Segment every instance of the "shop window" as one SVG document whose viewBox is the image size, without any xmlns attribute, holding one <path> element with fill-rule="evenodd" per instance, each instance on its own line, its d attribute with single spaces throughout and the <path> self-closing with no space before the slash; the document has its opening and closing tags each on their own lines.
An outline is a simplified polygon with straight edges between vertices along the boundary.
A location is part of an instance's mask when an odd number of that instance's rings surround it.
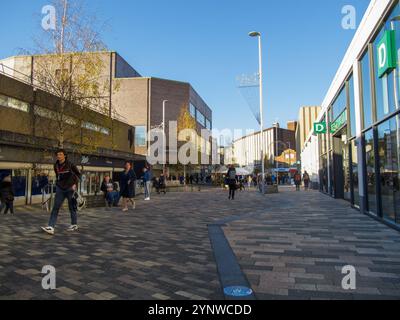
<svg viewBox="0 0 400 320">
<path fill-rule="evenodd" d="M 360 206 L 359 187 L 358 164 L 359 166 L 358 155 L 358 144 L 356 140 L 352 140 L 351 143 L 351 175 L 352 173 L 351 181 L 351 185 L 353 197 L 353 205 L 357 206 L 358 207 Z"/>
<path fill-rule="evenodd" d="M 31 194 L 32 196 L 41 195 L 42 193 L 43 188 L 45 188 L 49 183 L 49 173 L 44 171 L 34 171 L 33 173 L 31 185 Z"/>
<path fill-rule="evenodd" d="M 14 191 L 15 197 L 25 197 L 26 195 L 26 190 L 27 174 L 27 170 L 13 170 L 12 178 L 12 182 Z"/>
<path fill-rule="evenodd" d="M 346 97 L 346 92 L 345 88 L 342 88 L 338 96 L 332 106 L 332 121 L 336 120 L 342 113 L 346 108 L 347 104 Z"/>
<path fill-rule="evenodd" d="M 355 107 L 354 88 L 354 80 L 353 75 L 348 79 L 349 98 L 350 120 L 349 118 L 350 128 L 350 137 L 352 137 L 356 136 L 357 132 L 356 131 L 356 112 Z"/>
<path fill-rule="evenodd" d="M 373 122 L 372 109 L 371 81 L 370 76 L 370 68 L 369 51 L 367 51 L 361 60 L 360 65 L 361 69 L 362 89 L 362 105 L 364 125 L 363 128 L 367 128 L 371 126 Z"/>
<path fill-rule="evenodd" d="M 400 203 L 399 186 L 399 150 L 397 116 L 382 124 L 378 128 L 378 140 L 380 179 L 380 186 L 382 209 L 383 216 L 387 219 L 394 221 L 396 220 L 396 212 Z"/>
<path fill-rule="evenodd" d="M 374 139 L 373 128 L 365 133 L 365 151 L 366 171 L 367 187 L 368 209 L 372 214 L 377 214 L 376 176 L 375 165 L 375 152 Z"/>
</svg>

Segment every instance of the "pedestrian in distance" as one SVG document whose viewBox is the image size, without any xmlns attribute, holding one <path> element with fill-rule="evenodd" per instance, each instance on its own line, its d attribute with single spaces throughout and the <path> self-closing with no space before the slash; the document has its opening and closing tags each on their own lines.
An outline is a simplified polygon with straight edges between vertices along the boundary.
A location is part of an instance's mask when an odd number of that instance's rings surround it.
<svg viewBox="0 0 400 320">
<path fill-rule="evenodd" d="M 8 210 L 12 214 L 14 214 L 14 194 L 11 176 L 7 175 L 0 184 L 0 197 L 1 201 L 0 210 L 0 215 L 4 208 L 4 215 L 8 215 Z"/>
<path fill-rule="evenodd" d="M 150 201 L 151 185 L 151 172 L 149 168 L 147 167 L 146 166 L 143 170 L 143 181 L 144 187 L 145 201 Z"/>
<path fill-rule="evenodd" d="M 160 177 L 159 178 L 158 185 L 159 183 L 159 194 L 162 193 L 166 194 L 166 178 L 164 174 L 165 173 L 161 173 Z"/>
<path fill-rule="evenodd" d="M 294 174 L 294 180 L 296 188 L 296 191 L 300 191 L 301 184 L 302 180 L 302 177 L 299 172 L 296 172 L 295 176 Z"/>
<path fill-rule="evenodd" d="M 105 199 L 109 208 L 112 208 L 113 205 L 118 207 L 119 199 L 119 195 L 117 183 L 114 183 L 109 175 L 105 176 L 101 186 L 101 191 L 103 192 L 104 196 Z"/>
<path fill-rule="evenodd" d="M 71 224 L 67 231 L 70 232 L 78 231 L 77 214 L 77 205 L 75 195 L 77 188 L 81 178 L 81 174 L 77 167 L 73 163 L 68 160 L 67 152 L 63 149 L 61 149 L 56 152 L 57 161 L 54 165 L 54 170 L 56 177 L 56 190 L 54 206 L 51 213 L 49 222 L 47 227 L 42 227 L 42 230 L 48 234 L 54 235 L 57 220 L 60 209 L 66 198 L 67 200 L 71 218 Z"/>
<path fill-rule="evenodd" d="M 234 200 L 235 196 L 235 192 L 237 187 L 236 172 L 235 166 L 231 165 L 227 173 L 227 180 L 229 188 L 229 200 Z"/>
<path fill-rule="evenodd" d="M 251 176 L 248 176 L 247 180 L 248 188 L 249 189 L 251 189 L 253 180 Z"/>
<path fill-rule="evenodd" d="M 133 210 L 136 209 L 135 194 L 135 189 L 137 178 L 135 172 L 134 172 L 132 163 L 129 161 L 125 161 L 125 169 L 122 173 L 120 177 L 120 196 L 123 200 L 123 207 L 122 212 L 129 212 L 128 204 L 131 204 Z"/>
<path fill-rule="evenodd" d="M 303 178 L 305 191 L 308 191 L 309 189 L 310 179 L 309 175 L 307 171 L 305 171 L 303 175 Z"/>
</svg>

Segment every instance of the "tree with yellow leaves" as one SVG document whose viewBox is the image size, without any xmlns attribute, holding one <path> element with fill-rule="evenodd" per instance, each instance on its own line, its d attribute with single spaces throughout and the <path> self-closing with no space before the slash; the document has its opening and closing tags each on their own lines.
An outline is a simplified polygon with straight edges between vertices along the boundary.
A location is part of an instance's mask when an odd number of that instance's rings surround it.
<svg viewBox="0 0 400 320">
<path fill-rule="evenodd" d="M 190 114 L 189 109 L 187 105 L 183 105 L 181 108 L 179 117 L 178 118 L 178 138 L 182 131 L 189 130 L 196 130 L 197 126 L 196 119 Z M 186 166 L 184 164 L 184 167 L 183 165 L 185 181 L 186 181 Z M 183 141 L 187 141 L 186 142 L 190 140 L 190 137 L 185 137 L 187 138 Z"/>
</svg>

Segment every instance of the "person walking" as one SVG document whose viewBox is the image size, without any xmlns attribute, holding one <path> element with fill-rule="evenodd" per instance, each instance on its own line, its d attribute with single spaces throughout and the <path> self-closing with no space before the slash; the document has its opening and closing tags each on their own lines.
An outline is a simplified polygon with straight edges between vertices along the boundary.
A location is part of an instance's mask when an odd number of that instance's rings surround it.
<svg viewBox="0 0 400 320">
<path fill-rule="evenodd" d="M 299 172 L 296 172 L 295 176 L 294 174 L 294 180 L 296 187 L 296 191 L 300 191 L 301 183 L 302 181 L 302 177 Z"/>
<path fill-rule="evenodd" d="M 12 214 L 14 214 L 14 195 L 11 176 L 7 175 L 0 184 L 0 197 L 1 201 L 0 208 L 0 215 L 4 208 L 4 215 L 8 215 L 8 210 Z"/>
<path fill-rule="evenodd" d="M 247 181 L 249 191 L 250 190 L 252 186 L 253 178 L 250 176 L 248 176 Z"/>
<path fill-rule="evenodd" d="M 162 191 L 162 193 L 166 194 L 166 179 L 164 173 L 161 173 L 160 177 L 159 178 L 159 195 Z"/>
<path fill-rule="evenodd" d="M 149 201 L 150 200 L 151 184 L 151 172 L 149 168 L 147 167 L 146 166 L 143 170 L 144 174 L 143 175 L 143 181 L 144 187 L 145 201 Z"/>
<path fill-rule="evenodd" d="M 43 231 L 53 236 L 55 232 L 55 227 L 60 209 L 66 198 L 67 199 L 71 218 L 71 224 L 67 231 L 70 232 L 78 231 L 77 216 L 77 206 L 75 196 L 78 184 L 81 178 L 81 174 L 77 167 L 73 163 L 68 160 L 67 154 L 64 149 L 61 149 L 56 152 L 57 161 L 54 165 L 54 170 L 56 177 L 56 189 L 55 202 L 51 213 L 49 222 L 47 227 L 42 227 Z"/>
<path fill-rule="evenodd" d="M 309 189 L 310 179 L 309 175 L 307 171 L 305 171 L 303 175 L 303 179 L 304 183 L 305 191 L 308 191 Z"/>
<path fill-rule="evenodd" d="M 119 194 L 117 189 L 117 184 L 112 181 L 111 177 L 107 175 L 108 176 L 105 176 L 101 186 L 101 190 L 104 194 L 104 197 L 106 201 L 109 208 L 112 208 L 113 205 L 117 207 L 119 200 Z"/>
<path fill-rule="evenodd" d="M 234 166 L 232 165 L 231 165 L 227 173 L 227 179 L 229 187 L 229 200 L 234 200 L 235 196 L 236 186 L 236 171 Z"/>
<path fill-rule="evenodd" d="M 135 172 L 134 172 L 132 163 L 130 161 L 126 161 L 125 165 L 125 169 L 122 173 L 120 177 L 120 196 L 123 200 L 123 207 L 122 211 L 125 212 L 129 211 L 128 204 L 129 202 L 132 206 L 132 210 L 136 209 L 135 194 L 135 187 L 137 179 Z"/>
</svg>

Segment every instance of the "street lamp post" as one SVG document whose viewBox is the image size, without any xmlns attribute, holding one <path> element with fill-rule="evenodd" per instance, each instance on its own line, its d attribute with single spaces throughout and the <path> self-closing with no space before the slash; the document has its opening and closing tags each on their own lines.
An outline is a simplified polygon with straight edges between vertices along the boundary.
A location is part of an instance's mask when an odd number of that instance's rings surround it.
<svg viewBox="0 0 400 320">
<path fill-rule="evenodd" d="M 254 32 L 256 31 L 248 33 L 250 37 L 258 37 L 259 45 L 259 79 L 260 101 L 260 123 L 261 145 L 261 153 L 262 175 L 262 191 L 264 195 L 265 193 L 265 185 L 264 181 L 265 177 L 264 151 L 264 129 L 263 108 L 263 81 L 262 60 L 262 48 L 261 33 L 259 32 Z"/>
<path fill-rule="evenodd" d="M 167 100 L 163 100 L 163 114 L 162 112 L 163 118 L 162 125 L 164 137 L 164 144 L 163 142 L 164 148 L 164 155 L 163 168 L 163 172 L 164 176 L 166 175 L 165 171 L 166 161 L 166 133 L 165 129 L 166 129 L 165 119 L 166 103 L 169 101 Z"/>
</svg>

